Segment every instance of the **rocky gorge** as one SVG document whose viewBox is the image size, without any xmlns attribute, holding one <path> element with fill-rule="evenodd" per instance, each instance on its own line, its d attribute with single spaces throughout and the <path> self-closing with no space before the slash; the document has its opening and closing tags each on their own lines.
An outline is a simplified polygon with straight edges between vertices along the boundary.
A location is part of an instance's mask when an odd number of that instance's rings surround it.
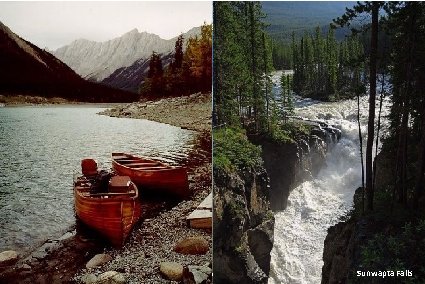
<svg viewBox="0 0 425 284">
<path fill-rule="evenodd" d="M 309 133 L 297 133 L 297 140 L 281 142 L 265 137 L 250 136 L 249 139 L 252 143 L 261 147 L 261 161 L 259 165 L 244 168 L 237 171 L 226 171 L 214 164 L 214 177 L 213 181 L 214 197 L 214 266 L 221 268 L 214 271 L 214 282 L 219 283 L 267 283 L 270 270 L 271 256 L 274 240 L 274 211 L 284 210 L 291 190 L 300 183 L 314 176 L 323 164 L 328 147 L 341 136 L 337 129 L 314 122 L 307 122 L 296 119 L 293 120 L 309 128 Z"/>
</svg>

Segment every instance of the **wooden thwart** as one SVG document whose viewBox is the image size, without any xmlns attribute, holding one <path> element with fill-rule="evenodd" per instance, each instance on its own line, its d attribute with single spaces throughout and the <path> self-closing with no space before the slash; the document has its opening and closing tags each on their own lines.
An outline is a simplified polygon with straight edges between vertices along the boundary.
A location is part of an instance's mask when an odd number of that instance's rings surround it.
<svg viewBox="0 0 425 284">
<path fill-rule="evenodd" d="M 186 219 L 188 223 L 188 224 L 191 228 L 210 229 L 212 228 L 212 193 L 210 193 L 204 200 Z"/>
<path fill-rule="evenodd" d="M 126 166 L 131 167 L 136 167 L 151 166 L 159 165 L 160 164 L 156 162 L 152 162 L 148 163 L 145 162 L 141 163 L 130 163 L 126 164 Z"/>
</svg>

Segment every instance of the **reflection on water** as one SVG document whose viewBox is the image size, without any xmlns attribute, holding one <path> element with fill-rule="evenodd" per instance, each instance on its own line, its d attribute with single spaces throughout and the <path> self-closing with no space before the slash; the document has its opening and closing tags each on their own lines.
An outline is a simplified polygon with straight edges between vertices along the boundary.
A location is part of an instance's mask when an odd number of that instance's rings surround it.
<svg viewBox="0 0 425 284">
<path fill-rule="evenodd" d="M 94 157 L 103 168 L 110 168 L 110 152 L 125 152 L 154 157 L 161 157 L 171 162 L 178 163 L 186 157 L 191 147 L 193 132 L 175 127 L 150 121 L 102 116 L 95 114 L 103 109 L 87 107 L 20 107 L 16 108 L 0 108 L 0 250 L 13 249 L 21 251 L 50 237 L 56 236 L 75 222 L 73 207 L 72 184 L 72 175 L 80 170 L 80 162 L 83 157 Z"/>
</svg>

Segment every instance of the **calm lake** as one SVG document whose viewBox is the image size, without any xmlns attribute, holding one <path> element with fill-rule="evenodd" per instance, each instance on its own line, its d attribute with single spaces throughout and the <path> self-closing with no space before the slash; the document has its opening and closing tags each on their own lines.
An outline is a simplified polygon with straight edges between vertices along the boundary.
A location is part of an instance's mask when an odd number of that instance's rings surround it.
<svg viewBox="0 0 425 284">
<path fill-rule="evenodd" d="M 9 250 L 25 251 L 49 238 L 57 237 L 75 223 L 72 188 L 72 178 L 74 173 L 80 172 L 80 163 L 82 158 L 93 157 L 98 161 L 99 167 L 106 169 L 111 168 L 110 159 L 112 152 L 128 152 L 153 157 L 165 157 L 171 162 L 178 162 L 186 156 L 193 146 L 194 132 L 176 127 L 146 120 L 119 118 L 113 118 L 97 114 L 103 108 L 84 106 L 37 107 L 0 107 L 0 251 Z"/>
</svg>

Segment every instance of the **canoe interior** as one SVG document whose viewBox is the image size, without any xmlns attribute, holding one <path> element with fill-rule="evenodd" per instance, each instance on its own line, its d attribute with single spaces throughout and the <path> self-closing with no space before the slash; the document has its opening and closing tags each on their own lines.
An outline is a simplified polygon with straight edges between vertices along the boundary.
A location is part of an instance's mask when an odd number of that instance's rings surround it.
<svg viewBox="0 0 425 284">
<path fill-rule="evenodd" d="M 111 186 L 111 179 L 109 183 L 109 188 L 101 188 L 92 186 L 97 182 L 82 176 L 74 179 L 74 193 L 76 214 L 85 224 L 101 233 L 116 247 L 122 246 L 133 227 L 139 219 L 141 214 L 141 209 L 137 186 L 133 182 L 128 182 L 125 190 L 123 190 L 126 179 L 119 179 L 115 186 Z"/>
<path fill-rule="evenodd" d="M 112 153 L 112 167 L 115 172 L 120 175 L 125 175 L 130 177 L 132 181 L 142 188 L 146 192 L 153 194 L 164 194 L 182 198 L 189 196 L 189 189 L 187 172 L 185 168 L 177 166 L 171 166 L 159 161 L 151 159 L 136 157 L 132 155 L 123 153 Z"/>
</svg>

